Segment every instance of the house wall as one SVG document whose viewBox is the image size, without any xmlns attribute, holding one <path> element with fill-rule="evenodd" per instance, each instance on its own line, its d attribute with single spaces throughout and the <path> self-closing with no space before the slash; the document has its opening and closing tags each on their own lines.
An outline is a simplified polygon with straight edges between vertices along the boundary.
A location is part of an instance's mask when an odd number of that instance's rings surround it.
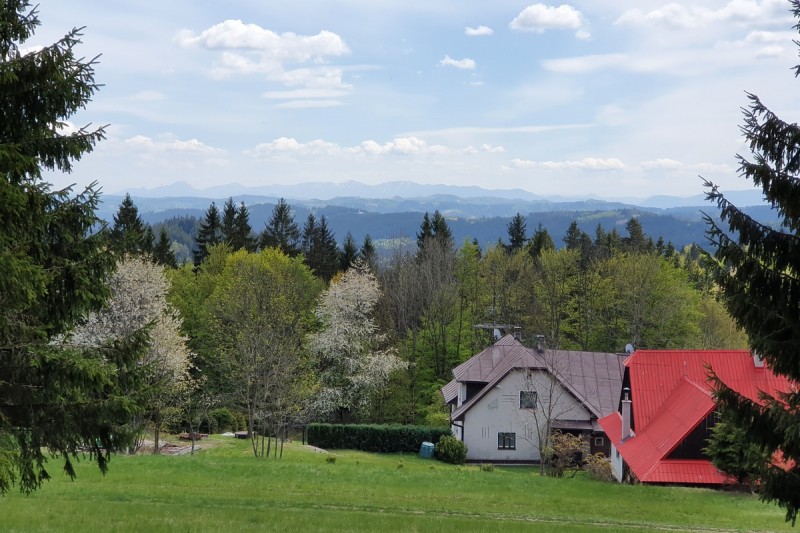
<svg viewBox="0 0 800 533">
<path fill-rule="evenodd" d="M 556 383 L 551 395 L 551 376 L 543 372 L 535 372 L 528 381 L 523 370 L 516 370 L 509 373 L 504 379 L 477 402 L 464 416 L 463 439 L 468 448 L 467 459 L 473 461 L 485 461 L 534 462 L 539 460 L 537 421 L 531 411 L 519 408 L 519 391 L 524 390 L 535 390 L 538 394 L 538 412 L 542 414 L 547 403 L 553 402 L 554 419 L 571 420 L 590 420 L 591 414 L 565 389 Z M 498 436 L 500 432 L 516 433 L 516 450 L 498 449 Z M 539 423 L 544 423 L 544 416 L 539 416 Z"/>
<path fill-rule="evenodd" d="M 622 482 L 624 469 L 623 460 L 621 455 L 613 444 L 611 444 L 611 448 L 610 457 L 613 474 L 615 478 L 618 482 Z"/>
</svg>

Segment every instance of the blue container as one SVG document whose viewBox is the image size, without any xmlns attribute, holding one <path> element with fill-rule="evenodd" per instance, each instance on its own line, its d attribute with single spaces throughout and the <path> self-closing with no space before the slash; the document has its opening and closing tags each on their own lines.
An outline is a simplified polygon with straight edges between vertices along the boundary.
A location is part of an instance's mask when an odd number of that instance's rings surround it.
<svg viewBox="0 0 800 533">
<path fill-rule="evenodd" d="M 419 456 L 422 458 L 433 458 L 434 452 L 435 447 L 433 443 L 429 442 L 423 442 L 420 447 Z"/>
</svg>

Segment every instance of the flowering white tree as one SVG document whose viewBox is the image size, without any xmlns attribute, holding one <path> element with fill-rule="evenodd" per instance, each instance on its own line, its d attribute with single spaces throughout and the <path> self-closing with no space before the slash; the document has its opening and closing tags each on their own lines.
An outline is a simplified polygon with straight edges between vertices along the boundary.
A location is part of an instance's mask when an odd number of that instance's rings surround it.
<svg viewBox="0 0 800 533">
<path fill-rule="evenodd" d="M 65 341 L 78 346 L 97 346 L 131 334 L 145 327 L 149 327 L 149 339 L 148 350 L 139 363 L 146 368 L 148 379 L 148 403 L 154 428 L 155 452 L 158 453 L 160 432 L 165 421 L 163 416 L 173 406 L 189 379 L 190 353 L 186 345 L 186 338 L 180 334 L 181 321 L 177 312 L 166 300 L 169 283 L 165 276 L 164 268 L 143 257 L 127 256 L 118 266 L 110 282 L 111 296 L 106 306 L 100 311 L 89 315 L 84 322 L 75 329 Z"/>
<path fill-rule="evenodd" d="M 373 312 L 380 296 L 380 288 L 375 276 L 362 261 L 357 261 L 321 295 L 316 314 L 322 325 L 321 330 L 309 336 L 309 347 L 317 359 L 318 378 L 321 388 L 312 406 L 315 416 L 322 418 L 338 413 L 340 418 L 347 412 L 363 412 L 367 407 L 370 394 L 386 383 L 394 370 L 405 367 L 405 363 L 394 355 L 393 351 L 380 349 L 385 337 L 379 333 L 373 318 Z"/>
</svg>

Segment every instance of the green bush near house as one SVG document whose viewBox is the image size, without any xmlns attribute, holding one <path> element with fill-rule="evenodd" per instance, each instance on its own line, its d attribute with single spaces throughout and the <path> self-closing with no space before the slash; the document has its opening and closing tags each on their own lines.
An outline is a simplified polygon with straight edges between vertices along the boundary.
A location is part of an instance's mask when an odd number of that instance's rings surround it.
<svg viewBox="0 0 800 533">
<path fill-rule="evenodd" d="M 462 464 L 466 463 L 467 446 L 460 440 L 455 437 L 449 435 L 441 438 L 435 447 L 435 455 L 438 460 L 453 464 Z"/>
<path fill-rule="evenodd" d="M 342 424 L 329 424 L 316 423 L 308 425 L 307 434 L 308 444 L 326 449 L 349 449 L 374 452 L 389 453 L 403 452 L 414 453 L 418 452 L 423 442 L 438 443 L 442 437 L 451 435 L 450 428 L 403 425 Z"/>
</svg>

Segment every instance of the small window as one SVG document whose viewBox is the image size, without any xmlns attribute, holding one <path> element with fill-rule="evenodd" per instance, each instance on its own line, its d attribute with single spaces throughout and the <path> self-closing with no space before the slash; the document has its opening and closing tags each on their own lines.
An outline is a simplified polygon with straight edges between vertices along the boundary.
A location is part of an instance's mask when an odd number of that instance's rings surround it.
<svg viewBox="0 0 800 533">
<path fill-rule="evenodd" d="M 536 391 L 520 391 L 520 401 L 519 405 L 520 409 L 536 409 L 537 399 L 538 399 Z"/>
<path fill-rule="evenodd" d="M 516 434 L 508 432 L 502 432 L 498 434 L 498 449 L 515 450 L 516 448 Z"/>
<path fill-rule="evenodd" d="M 604 438 L 602 437 L 595 437 L 594 440 L 594 445 L 597 447 L 603 446 L 604 444 Z"/>
</svg>

